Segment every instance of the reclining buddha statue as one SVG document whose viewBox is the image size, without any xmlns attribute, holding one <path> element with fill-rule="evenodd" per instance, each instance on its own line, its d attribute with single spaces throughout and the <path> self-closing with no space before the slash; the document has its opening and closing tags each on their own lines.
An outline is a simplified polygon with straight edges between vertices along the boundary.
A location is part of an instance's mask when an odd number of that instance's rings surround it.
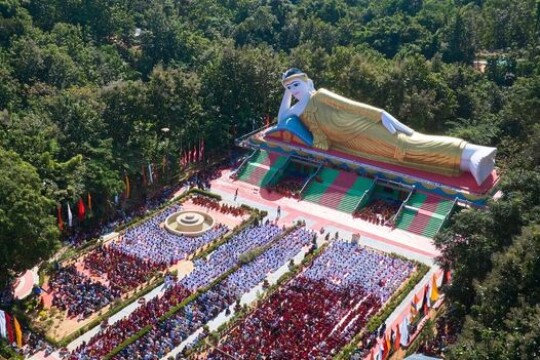
<svg viewBox="0 0 540 360">
<path fill-rule="evenodd" d="M 293 68 L 283 73 L 282 80 L 285 91 L 278 114 L 278 123 L 282 124 L 292 117 L 298 117 L 313 135 L 313 147 L 323 150 L 334 150 L 385 163 L 398 165 L 448 176 L 459 176 L 463 170 L 470 172 L 479 186 L 491 174 L 495 162 L 496 148 L 475 145 L 458 138 L 443 136 L 426 135 L 415 131 L 397 120 L 384 110 L 362 103 L 350 100 L 325 89 L 315 90 L 312 80 L 299 69 Z M 292 98 L 298 100 L 293 105 Z"/>
</svg>

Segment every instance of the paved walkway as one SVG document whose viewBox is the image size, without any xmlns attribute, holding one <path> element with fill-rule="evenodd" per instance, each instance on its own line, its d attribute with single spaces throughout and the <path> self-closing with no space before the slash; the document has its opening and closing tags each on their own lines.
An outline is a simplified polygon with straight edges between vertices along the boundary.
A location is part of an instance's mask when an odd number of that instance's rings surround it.
<svg viewBox="0 0 540 360">
<path fill-rule="evenodd" d="M 16 299 L 23 299 L 29 295 L 30 295 L 35 284 L 39 284 L 38 266 L 26 271 L 23 275 L 16 279 L 16 285 L 14 291 L 14 295 Z"/>
<path fill-rule="evenodd" d="M 433 265 L 433 260 L 440 252 L 435 248 L 432 239 L 417 235 L 398 229 L 393 230 L 388 227 L 373 224 L 358 218 L 354 218 L 349 214 L 306 201 L 288 198 L 276 193 L 270 193 L 266 190 L 239 180 L 234 181 L 229 178 L 230 171 L 224 171 L 221 177 L 211 182 L 211 191 L 222 196 L 223 200 L 232 203 L 244 203 L 253 207 L 268 211 L 270 219 L 276 219 L 278 205 L 281 209 L 281 215 L 278 220 L 278 224 L 289 224 L 294 221 L 305 220 L 308 227 L 317 231 L 323 228 L 333 229 L 339 232 L 345 239 L 353 234 L 360 234 L 362 239 L 366 239 L 366 244 L 384 251 L 398 253 L 410 258 L 416 259 L 429 265 Z M 234 202 L 234 193 L 238 188 L 238 197 Z"/>
</svg>

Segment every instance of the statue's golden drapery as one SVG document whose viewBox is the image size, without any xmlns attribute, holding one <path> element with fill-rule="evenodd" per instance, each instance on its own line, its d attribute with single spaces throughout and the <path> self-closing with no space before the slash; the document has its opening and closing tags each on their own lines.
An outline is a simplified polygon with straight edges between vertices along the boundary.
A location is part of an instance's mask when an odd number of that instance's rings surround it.
<svg viewBox="0 0 540 360">
<path fill-rule="evenodd" d="M 416 132 L 408 135 L 399 131 L 393 134 L 384 127 L 381 121 L 383 110 L 361 103 L 350 100 L 324 89 L 320 89 L 313 94 L 300 118 L 313 134 L 315 147 L 324 150 L 332 149 L 374 160 L 441 174 L 449 176 L 455 176 L 461 173 L 460 167 L 461 155 L 463 150 L 468 143 L 464 140 L 452 137 L 427 135 Z"/>
</svg>

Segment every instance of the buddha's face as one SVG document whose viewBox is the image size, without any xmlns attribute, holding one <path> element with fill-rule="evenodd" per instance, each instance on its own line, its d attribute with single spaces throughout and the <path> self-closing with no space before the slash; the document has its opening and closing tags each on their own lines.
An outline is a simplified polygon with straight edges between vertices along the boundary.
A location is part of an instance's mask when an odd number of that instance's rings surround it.
<svg viewBox="0 0 540 360">
<path fill-rule="evenodd" d="M 310 96 L 310 88 L 307 82 L 297 79 L 295 79 L 291 81 L 284 84 L 285 88 L 288 89 L 297 100 L 300 100 L 306 97 L 306 96 Z"/>
</svg>

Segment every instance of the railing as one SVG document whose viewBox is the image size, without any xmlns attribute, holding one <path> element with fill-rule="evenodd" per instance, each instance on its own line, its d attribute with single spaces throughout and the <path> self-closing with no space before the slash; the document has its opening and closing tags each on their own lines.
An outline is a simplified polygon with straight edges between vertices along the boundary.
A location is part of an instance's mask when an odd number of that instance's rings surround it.
<svg viewBox="0 0 540 360">
<path fill-rule="evenodd" d="M 243 135 L 236 139 L 235 140 L 235 145 L 240 146 L 242 142 L 251 136 L 261 131 L 270 127 L 271 127 L 278 123 L 276 122 L 272 122 L 272 123 L 256 129 L 248 133 Z"/>
<path fill-rule="evenodd" d="M 307 186 L 311 181 L 319 172 L 323 166 L 323 165 L 324 164 L 320 163 L 316 170 L 306 181 L 301 189 L 299 193 L 299 199 L 302 199 L 302 196 L 304 191 Z"/>
<path fill-rule="evenodd" d="M 276 177 L 278 177 L 278 174 L 282 174 L 284 171 L 284 170 L 290 161 L 290 156 L 287 156 L 286 160 L 285 161 L 280 167 L 280 168 L 276 170 L 266 182 L 266 184 L 261 184 L 265 186 L 273 185 L 273 182 Z M 271 165 L 269 171 L 271 171 L 272 167 Z"/>
<path fill-rule="evenodd" d="M 231 173 L 229 177 L 232 178 L 236 178 L 238 174 L 245 166 L 247 162 L 249 162 L 259 150 L 254 150 L 252 154 L 251 154 L 243 160 L 241 164 L 237 167 L 237 169 L 232 172 Z"/>
<path fill-rule="evenodd" d="M 445 226 L 458 202 L 458 198 L 456 197 L 453 202 L 452 206 L 449 211 L 445 216 L 443 220 L 437 230 L 436 234 Z"/>
<path fill-rule="evenodd" d="M 416 186 L 413 185 L 411 191 L 407 197 L 403 202 L 400 207 L 396 213 L 391 219 L 392 228 L 394 229 L 399 220 L 403 210 L 411 197 L 416 190 Z"/>
<path fill-rule="evenodd" d="M 353 213 L 357 211 L 358 209 L 359 208 L 364 206 L 365 205 L 364 200 L 368 200 L 375 188 L 378 180 L 378 176 L 377 178 L 376 176 L 372 184 L 369 189 L 366 189 L 360 198 L 355 207 L 353 211 Z"/>
</svg>

